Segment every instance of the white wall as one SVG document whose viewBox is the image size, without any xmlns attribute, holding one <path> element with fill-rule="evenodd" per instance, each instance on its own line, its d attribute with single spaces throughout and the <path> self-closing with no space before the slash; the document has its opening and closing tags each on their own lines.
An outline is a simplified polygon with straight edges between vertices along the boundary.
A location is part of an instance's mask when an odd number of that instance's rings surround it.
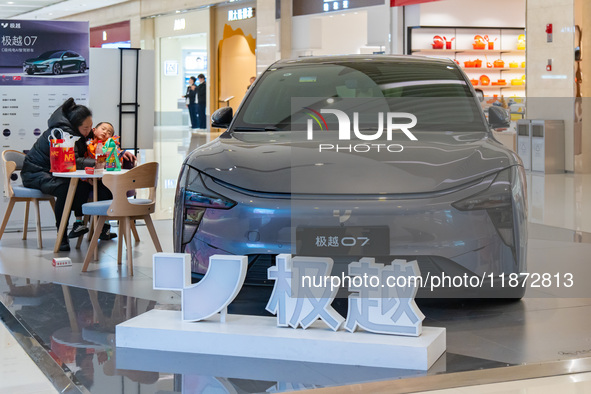
<svg viewBox="0 0 591 394">
<path fill-rule="evenodd" d="M 296 16 L 292 18 L 292 57 L 316 55 L 369 54 L 380 50 L 390 52 L 390 45 L 389 36 L 392 31 L 389 0 L 384 5 L 353 9 L 342 12 Z"/>
<path fill-rule="evenodd" d="M 567 171 L 574 171 L 574 33 L 574 0 L 528 0 L 528 7 L 527 24 L 528 28 L 527 41 L 527 94 L 528 98 L 526 115 L 530 119 L 561 119 L 565 121 L 565 167 Z M 546 23 L 553 23 L 553 42 L 548 43 L 545 31 Z M 548 58 L 553 60 L 551 73 L 545 70 Z"/>
</svg>

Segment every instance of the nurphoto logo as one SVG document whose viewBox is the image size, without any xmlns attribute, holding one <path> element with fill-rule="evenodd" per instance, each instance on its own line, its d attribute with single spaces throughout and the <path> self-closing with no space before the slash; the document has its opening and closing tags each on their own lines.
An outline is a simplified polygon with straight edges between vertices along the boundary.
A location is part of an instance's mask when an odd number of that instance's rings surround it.
<svg viewBox="0 0 591 394">
<path fill-rule="evenodd" d="M 307 121 L 307 140 L 314 140 L 314 124 L 317 125 L 321 132 L 329 130 L 326 120 L 322 114 L 331 114 L 337 117 L 338 125 L 338 141 L 351 141 L 352 137 L 364 141 L 375 141 L 383 138 L 385 128 L 386 141 L 392 141 L 393 133 L 399 131 L 403 132 L 410 141 L 417 141 L 417 137 L 409 130 L 416 126 L 417 120 L 416 116 L 410 113 L 402 112 L 387 112 L 385 116 L 383 112 L 377 113 L 377 129 L 371 129 L 372 133 L 367 133 L 366 130 L 361 130 L 359 126 L 359 113 L 354 111 L 352 123 L 349 116 L 344 111 L 333 109 L 320 109 L 320 112 L 308 107 L 304 107 L 310 117 Z M 326 151 L 344 151 L 362 153 L 373 151 L 401 152 L 404 148 L 399 144 L 369 143 L 344 145 L 340 144 L 321 143 L 319 146 L 319 152 Z M 407 120 L 400 124 L 401 119 Z"/>
</svg>

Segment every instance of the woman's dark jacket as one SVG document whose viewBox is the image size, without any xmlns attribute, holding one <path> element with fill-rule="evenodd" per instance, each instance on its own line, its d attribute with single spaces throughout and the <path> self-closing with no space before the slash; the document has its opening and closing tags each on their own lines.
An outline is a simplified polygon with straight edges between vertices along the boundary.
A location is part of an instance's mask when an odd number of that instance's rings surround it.
<svg viewBox="0 0 591 394">
<path fill-rule="evenodd" d="M 59 128 L 72 135 L 81 137 L 75 143 L 74 149 L 75 153 L 77 169 L 83 169 L 86 167 L 93 167 L 95 163 L 94 159 L 84 157 L 87 148 L 86 141 L 86 137 L 82 136 L 78 130 L 73 128 L 68 120 L 64 115 L 62 111 L 62 107 L 59 107 L 52 115 L 48 121 L 48 128 L 37 140 L 26 156 L 21 173 L 22 182 L 25 187 L 38 189 L 48 194 L 53 194 L 56 188 L 62 184 L 70 182 L 68 178 L 63 178 L 53 177 L 50 171 L 50 146 L 49 139 L 51 132 L 54 128 Z M 55 134 L 60 135 L 57 131 Z"/>
<path fill-rule="evenodd" d="M 196 97 L 197 89 L 191 89 L 191 86 L 195 86 L 193 85 L 189 85 L 187 88 L 187 89 L 186 93 L 184 97 L 187 98 L 189 98 L 189 103 L 187 104 L 195 104 L 196 102 Z"/>
<path fill-rule="evenodd" d="M 206 83 L 205 81 L 197 85 L 196 89 L 197 93 L 197 102 L 204 107 L 205 107 L 206 103 Z"/>
</svg>

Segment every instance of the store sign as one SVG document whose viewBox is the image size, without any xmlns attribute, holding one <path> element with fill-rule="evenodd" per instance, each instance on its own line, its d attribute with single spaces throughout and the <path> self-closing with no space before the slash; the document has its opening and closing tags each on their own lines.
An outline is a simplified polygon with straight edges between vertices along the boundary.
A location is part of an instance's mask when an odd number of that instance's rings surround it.
<svg viewBox="0 0 591 394">
<path fill-rule="evenodd" d="M 174 22 L 173 30 L 176 31 L 180 30 L 184 30 L 186 26 L 185 19 L 183 18 L 179 18 L 181 19 L 175 19 Z"/>
<path fill-rule="evenodd" d="M 349 1 L 347 0 L 338 1 L 330 0 L 324 0 L 323 11 L 327 12 L 330 11 L 336 11 L 349 8 Z"/>
<path fill-rule="evenodd" d="M 176 61 L 170 60 L 166 60 L 164 66 L 164 75 L 167 76 L 177 76 L 178 74 L 178 62 Z"/>
<path fill-rule="evenodd" d="M 318 13 L 345 11 L 352 9 L 373 6 L 384 6 L 384 0 L 299 0 L 293 2 L 293 16 L 308 15 Z"/>
<path fill-rule="evenodd" d="M 254 17 L 255 15 L 255 9 L 252 7 L 245 7 L 243 8 L 231 10 L 228 11 L 228 21 L 235 21 L 249 19 Z"/>
<path fill-rule="evenodd" d="M 287 253 L 276 256 L 276 265 L 268 269 L 268 279 L 276 281 L 265 310 L 277 316 L 277 326 L 307 329 L 316 321 L 321 320 L 335 332 L 342 327 L 348 331 L 353 332 L 360 328 L 372 333 L 417 336 L 421 335 L 424 316 L 414 301 L 420 279 L 420 272 L 416 261 L 395 260 L 389 265 L 377 264 L 373 258 L 363 258 L 349 264 L 347 274 L 331 275 L 334 263 L 331 258 L 292 256 Z M 225 321 L 226 308 L 238 294 L 243 285 L 248 265 L 248 258 L 244 256 L 215 255 L 210 257 L 209 269 L 203 279 L 195 284 L 191 284 L 190 255 L 180 254 L 156 253 L 154 257 L 153 273 L 154 289 L 181 291 L 182 295 L 181 309 L 183 321 L 201 321 L 221 312 L 221 320 Z M 340 288 L 346 288 L 354 294 L 349 295 L 347 319 L 343 318 L 331 305 Z"/>
</svg>

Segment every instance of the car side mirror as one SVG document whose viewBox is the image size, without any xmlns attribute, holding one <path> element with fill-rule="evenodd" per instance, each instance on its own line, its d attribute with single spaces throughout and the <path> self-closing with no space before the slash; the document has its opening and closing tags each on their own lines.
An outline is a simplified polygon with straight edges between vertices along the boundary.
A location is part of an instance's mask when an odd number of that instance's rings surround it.
<svg viewBox="0 0 591 394">
<path fill-rule="evenodd" d="M 482 102 L 484 101 L 484 94 L 483 90 L 479 89 L 475 89 L 476 95 L 479 101 Z"/>
<path fill-rule="evenodd" d="M 505 109 L 501 107 L 497 106 L 491 106 L 488 111 L 488 120 L 489 124 L 492 129 L 507 128 L 510 126 L 510 116 L 509 112 Z"/>
<path fill-rule="evenodd" d="M 212 127 L 217 128 L 222 128 L 227 129 L 232 121 L 233 115 L 233 111 L 232 107 L 222 107 L 217 110 L 213 113 L 211 117 L 212 123 Z"/>
</svg>

